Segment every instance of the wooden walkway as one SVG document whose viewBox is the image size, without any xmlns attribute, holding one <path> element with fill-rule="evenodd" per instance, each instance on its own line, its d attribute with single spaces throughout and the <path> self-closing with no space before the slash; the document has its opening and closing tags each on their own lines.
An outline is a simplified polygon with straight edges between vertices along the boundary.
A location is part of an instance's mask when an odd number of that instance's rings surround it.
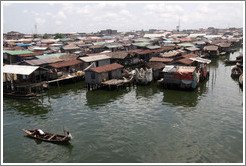
<svg viewBox="0 0 246 166">
<path fill-rule="evenodd" d="M 58 82 L 71 79 L 82 77 L 85 75 L 83 74 L 78 74 L 74 75 L 67 75 L 57 79 L 53 80 L 47 81 L 48 84 L 56 82 Z"/>
</svg>

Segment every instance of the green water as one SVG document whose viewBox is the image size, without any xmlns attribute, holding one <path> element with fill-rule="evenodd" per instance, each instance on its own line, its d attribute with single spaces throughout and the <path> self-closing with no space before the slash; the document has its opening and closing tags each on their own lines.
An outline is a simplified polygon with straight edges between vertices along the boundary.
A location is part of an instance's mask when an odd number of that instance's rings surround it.
<svg viewBox="0 0 246 166">
<path fill-rule="evenodd" d="M 232 66 L 225 66 L 223 62 L 225 58 L 235 59 L 240 51 L 212 61 L 210 68 L 210 76 L 209 80 L 199 85 L 197 89 L 193 91 L 166 90 L 158 87 L 156 83 L 146 86 L 134 86 L 115 91 L 100 90 L 94 91 L 87 91 L 83 82 L 52 88 L 44 93 L 43 97 L 29 101 L 4 98 L 3 103 L 3 163 L 112 163 L 218 163 L 243 162 L 243 90 L 239 87 L 238 82 L 230 77 Z M 60 145 L 37 141 L 25 136 L 22 128 L 32 129 L 40 128 L 46 131 L 63 134 L 63 126 L 71 132 L 74 138 L 69 145 Z"/>
</svg>

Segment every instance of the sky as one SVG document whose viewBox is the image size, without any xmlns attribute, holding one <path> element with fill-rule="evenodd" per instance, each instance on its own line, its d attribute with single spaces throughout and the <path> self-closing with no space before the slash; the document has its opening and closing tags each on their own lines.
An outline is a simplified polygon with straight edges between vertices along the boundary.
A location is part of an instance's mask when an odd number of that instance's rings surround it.
<svg viewBox="0 0 246 166">
<path fill-rule="evenodd" d="M 195 29 L 212 27 L 219 28 L 227 28 L 231 27 L 242 28 L 244 25 L 244 1 L 238 2 L 213 2 L 209 1 L 205 2 L 198 2 L 192 1 L 184 3 L 185 2 L 144 1 L 140 2 L 114 1 L 96 1 L 92 2 L 86 1 L 81 2 L 63 1 L 59 2 L 55 1 L 48 1 L 44 2 L 40 1 L 33 2 L 27 1 L 23 3 L 2 1 L 1 5 L 2 9 L 2 26 L 3 34 L 12 31 L 16 31 L 27 34 L 32 34 L 37 33 L 41 34 L 48 33 L 69 33 L 73 32 L 86 33 L 96 32 L 107 29 L 117 30 L 119 32 L 124 32 L 138 30 L 147 30 L 152 29 L 171 30 L 176 29 L 180 19 L 180 29 Z"/>
</svg>

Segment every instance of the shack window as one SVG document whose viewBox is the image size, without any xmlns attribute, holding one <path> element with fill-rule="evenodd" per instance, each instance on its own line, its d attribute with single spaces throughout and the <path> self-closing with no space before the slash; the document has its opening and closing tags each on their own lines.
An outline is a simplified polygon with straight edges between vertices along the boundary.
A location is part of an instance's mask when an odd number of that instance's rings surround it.
<svg viewBox="0 0 246 166">
<path fill-rule="evenodd" d="M 91 75 L 91 79 L 95 79 L 95 72 L 92 72 Z"/>
</svg>

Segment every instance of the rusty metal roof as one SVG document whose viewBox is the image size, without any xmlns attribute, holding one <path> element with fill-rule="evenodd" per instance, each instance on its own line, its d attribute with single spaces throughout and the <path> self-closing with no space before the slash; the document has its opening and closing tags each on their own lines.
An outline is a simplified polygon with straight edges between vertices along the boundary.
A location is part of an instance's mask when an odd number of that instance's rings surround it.
<svg viewBox="0 0 246 166">
<path fill-rule="evenodd" d="M 80 57 L 79 59 L 85 62 L 93 62 L 103 60 L 110 59 L 110 57 L 106 55 L 101 54 L 101 55 L 92 56 L 84 57 Z"/>
<path fill-rule="evenodd" d="M 161 58 L 157 57 L 153 57 L 148 61 L 153 62 L 171 62 L 174 60 L 171 58 Z"/>
<path fill-rule="evenodd" d="M 202 49 L 209 51 L 217 51 L 218 50 L 218 46 L 206 46 Z"/>
<path fill-rule="evenodd" d="M 126 52 L 120 51 L 122 52 L 112 52 L 109 54 L 107 55 L 109 56 L 113 59 L 125 59 L 127 57 L 128 53 Z"/>
<path fill-rule="evenodd" d="M 117 63 L 113 63 L 113 64 L 106 65 L 98 67 L 92 68 L 91 69 L 91 70 L 96 72 L 99 73 L 107 72 L 122 68 L 123 68 L 123 66 Z"/>
<path fill-rule="evenodd" d="M 83 62 L 79 60 L 73 59 L 74 60 L 70 60 L 56 63 L 51 64 L 49 65 L 55 68 L 60 68 L 64 67 L 71 66 L 83 63 Z"/>
<path fill-rule="evenodd" d="M 151 68 L 155 71 L 155 70 L 159 70 L 164 68 L 165 66 L 166 65 L 161 62 L 148 62 L 146 65 L 146 67 Z"/>
<path fill-rule="evenodd" d="M 194 58 L 199 56 L 196 54 L 191 53 L 189 54 L 183 55 L 180 57 L 189 58 Z"/>
<path fill-rule="evenodd" d="M 50 58 L 46 58 L 48 59 L 40 59 L 28 60 L 24 61 L 28 64 L 32 65 L 33 66 L 37 66 L 45 64 L 49 64 L 58 62 L 58 61 L 58 60 Z M 63 61 L 60 59 L 59 61 Z"/>
<path fill-rule="evenodd" d="M 178 62 L 186 65 L 190 65 L 195 61 L 193 61 L 188 58 L 182 58 L 184 59 L 180 59 L 175 62 Z"/>
</svg>

